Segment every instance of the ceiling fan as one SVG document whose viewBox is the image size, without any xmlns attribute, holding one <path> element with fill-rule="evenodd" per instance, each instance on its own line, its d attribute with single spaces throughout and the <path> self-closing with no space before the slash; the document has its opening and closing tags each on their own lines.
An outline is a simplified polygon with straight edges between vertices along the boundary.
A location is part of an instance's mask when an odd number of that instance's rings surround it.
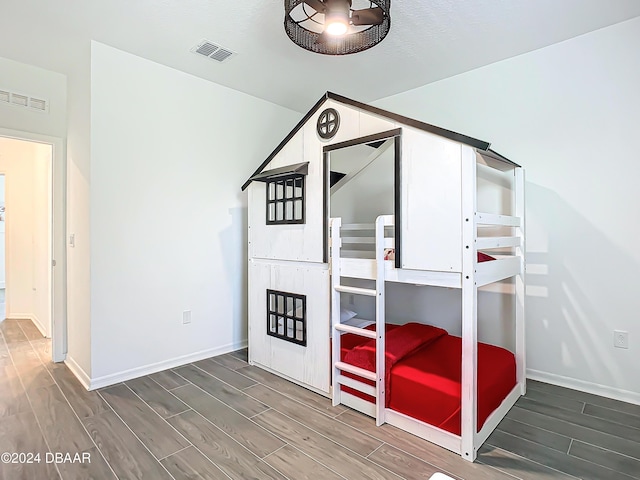
<svg viewBox="0 0 640 480">
<path fill-rule="evenodd" d="M 285 29 L 292 41 L 303 48 L 318 53 L 340 55 L 359 52 L 373 46 L 381 41 L 389 31 L 390 23 L 390 0 L 285 0 Z"/>
<path fill-rule="evenodd" d="M 360 26 L 380 25 L 384 19 L 384 11 L 379 7 L 367 8 L 354 10 L 352 7 L 352 0 L 304 0 L 303 3 L 307 5 L 317 12 L 325 15 L 325 29 L 324 33 L 331 35 L 343 35 L 347 33 L 349 25 Z"/>
</svg>

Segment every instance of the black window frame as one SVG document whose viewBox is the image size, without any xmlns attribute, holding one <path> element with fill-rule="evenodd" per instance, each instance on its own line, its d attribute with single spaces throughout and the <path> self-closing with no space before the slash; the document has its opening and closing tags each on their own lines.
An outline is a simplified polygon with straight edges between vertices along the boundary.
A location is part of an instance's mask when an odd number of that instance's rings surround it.
<svg viewBox="0 0 640 480">
<path fill-rule="evenodd" d="M 266 331 L 267 335 L 305 347 L 307 346 L 307 316 L 306 295 L 299 294 L 270 289 L 266 289 Z M 298 322 L 301 326 L 302 338 L 297 338 Z M 288 335 L 288 324 L 292 325 L 293 338 Z M 301 316 L 297 316 L 298 308 L 301 308 Z M 280 320 L 282 320 L 282 328 L 280 328 Z"/>
<path fill-rule="evenodd" d="M 266 204 L 265 216 L 267 225 L 279 225 L 302 224 L 306 224 L 306 216 L 305 212 L 306 208 L 305 195 L 306 191 L 305 184 L 305 174 L 292 174 L 290 175 L 277 177 L 265 180 L 266 188 L 265 192 Z M 287 220 L 287 206 L 290 202 L 291 208 L 291 218 Z M 296 207 L 296 202 L 300 202 L 299 216 Z M 270 207 L 273 206 L 273 218 L 270 216 Z M 281 188 L 282 195 L 279 195 L 279 185 Z M 271 188 L 273 184 L 273 196 Z M 280 211 L 282 218 L 279 218 Z"/>
<path fill-rule="evenodd" d="M 323 215 L 325 220 L 323 226 L 323 263 L 329 263 L 329 248 L 330 196 L 330 154 L 332 151 L 357 145 L 389 140 L 393 138 L 394 142 L 394 218 L 395 256 L 395 268 L 402 268 L 402 252 L 401 248 L 402 244 L 401 238 L 402 232 L 402 220 L 401 216 L 402 210 L 402 196 L 401 192 L 402 184 L 402 128 L 399 128 L 366 136 L 329 145 L 323 146 L 323 170 L 324 174 L 323 189 Z"/>
</svg>

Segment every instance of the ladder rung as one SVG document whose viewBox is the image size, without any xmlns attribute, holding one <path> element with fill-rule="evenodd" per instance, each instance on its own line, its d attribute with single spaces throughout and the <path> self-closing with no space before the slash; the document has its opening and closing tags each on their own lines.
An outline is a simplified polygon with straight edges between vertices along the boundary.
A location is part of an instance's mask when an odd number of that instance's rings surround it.
<svg viewBox="0 0 640 480">
<path fill-rule="evenodd" d="M 335 382 L 340 384 L 354 389 L 371 396 L 374 397 L 376 396 L 376 390 L 375 386 L 369 385 L 354 379 L 338 374 L 335 379 Z"/>
<path fill-rule="evenodd" d="M 371 371 L 360 368 L 347 363 L 341 362 L 336 362 L 335 365 L 336 368 L 342 371 L 345 371 L 364 378 L 374 381 L 376 381 L 376 373 Z"/>
<path fill-rule="evenodd" d="M 374 230 L 376 225 L 372 224 L 357 224 L 353 223 L 355 224 L 342 224 L 341 227 L 342 230 Z"/>
<path fill-rule="evenodd" d="M 378 292 L 374 289 L 369 289 L 353 287 L 340 285 L 335 286 L 336 291 L 344 293 L 349 293 L 368 296 L 376 296 Z"/>
<path fill-rule="evenodd" d="M 373 237 L 341 237 L 343 244 L 375 244 L 375 238 Z"/>
<path fill-rule="evenodd" d="M 342 324 L 335 324 L 334 327 L 336 330 L 348 333 L 350 333 L 370 338 L 375 339 L 377 334 L 375 330 L 369 330 L 348 325 Z"/>
</svg>

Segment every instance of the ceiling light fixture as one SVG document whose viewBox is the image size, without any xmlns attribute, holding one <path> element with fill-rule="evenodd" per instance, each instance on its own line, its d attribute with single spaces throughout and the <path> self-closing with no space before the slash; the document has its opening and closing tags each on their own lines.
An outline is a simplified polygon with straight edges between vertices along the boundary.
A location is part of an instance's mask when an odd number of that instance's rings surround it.
<svg viewBox="0 0 640 480">
<path fill-rule="evenodd" d="M 376 45 L 384 39 L 390 28 L 390 0 L 285 0 L 285 30 L 292 41 L 304 49 L 317 53 L 331 55 L 343 55 L 360 52 Z"/>
</svg>

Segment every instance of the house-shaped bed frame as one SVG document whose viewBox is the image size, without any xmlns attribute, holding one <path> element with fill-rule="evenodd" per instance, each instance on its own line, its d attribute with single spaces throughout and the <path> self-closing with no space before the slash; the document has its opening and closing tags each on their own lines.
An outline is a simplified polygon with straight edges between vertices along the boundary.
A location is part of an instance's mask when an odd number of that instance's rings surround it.
<svg viewBox="0 0 640 480">
<path fill-rule="evenodd" d="M 480 446 L 519 397 L 525 393 L 524 283 L 524 169 L 489 148 L 486 142 L 405 117 L 331 93 L 326 93 L 260 166 L 242 188 L 248 191 L 248 271 L 249 362 L 333 399 L 334 406 L 341 403 L 375 417 L 377 424 L 389 423 L 438 444 L 473 462 Z M 460 436 L 385 407 L 385 281 L 461 289 L 461 349 Z M 380 212 L 375 225 L 344 225 L 340 218 L 330 219 L 331 154 L 356 145 L 378 146 L 384 142 L 394 155 L 394 199 L 391 211 Z M 507 280 L 513 300 L 514 339 L 511 348 L 515 362 L 515 385 L 478 429 L 478 314 L 477 309 L 478 287 Z M 375 330 L 340 322 L 341 293 L 375 297 Z M 499 171 L 501 188 L 508 190 L 504 211 L 478 212 L 478 171 Z M 375 372 L 353 366 L 341 359 L 341 339 L 348 334 L 375 342 Z M 369 244 L 375 254 L 366 258 L 346 254 L 352 243 Z M 370 288 L 350 286 L 348 279 L 369 279 Z M 490 252 L 495 261 L 478 262 L 479 250 Z M 356 390 L 372 396 L 375 404 L 349 392 Z M 392 247 L 396 258 L 384 260 Z"/>
</svg>

